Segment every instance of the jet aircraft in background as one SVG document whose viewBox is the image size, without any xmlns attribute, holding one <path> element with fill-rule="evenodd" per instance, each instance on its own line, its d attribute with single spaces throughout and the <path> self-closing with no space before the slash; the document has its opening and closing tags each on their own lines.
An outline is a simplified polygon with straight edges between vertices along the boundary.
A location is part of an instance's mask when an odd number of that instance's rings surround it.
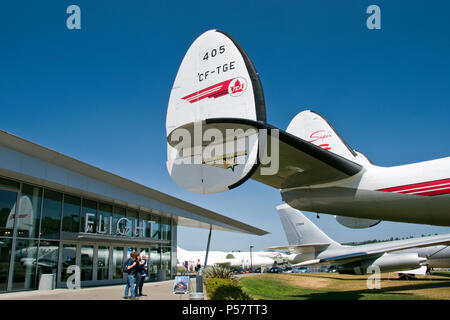
<svg viewBox="0 0 450 320">
<path fill-rule="evenodd" d="M 258 251 L 246 252 L 232 251 L 228 252 L 220 251 L 209 251 L 208 254 L 207 266 L 212 266 L 218 264 L 223 264 L 228 263 L 233 267 L 240 267 L 246 269 L 251 267 L 256 268 L 264 265 L 270 267 L 275 263 L 279 263 L 287 261 L 287 255 L 277 252 Z M 186 261 L 187 262 L 189 271 L 194 268 L 199 258 L 202 267 L 204 266 L 204 262 L 206 251 L 187 251 L 177 246 L 177 265 L 183 267 Z"/>
<path fill-rule="evenodd" d="M 381 272 L 392 272 L 404 270 L 416 269 L 422 266 L 433 267 L 450 267 L 450 234 L 425 237 L 355 246 L 341 245 L 329 237 L 298 210 L 291 208 L 287 203 L 276 207 L 277 208 L 289 245 L 285 246 L 270 247 L 269 250 L 289 250 L 290 254 L 288 258 L 289 262 L 295 266 L 306 266 L 332 264 L 336 266 L 339 273 L 360 274 L 371 273 L 370 267 L 377 266 Z"/>
</svg>

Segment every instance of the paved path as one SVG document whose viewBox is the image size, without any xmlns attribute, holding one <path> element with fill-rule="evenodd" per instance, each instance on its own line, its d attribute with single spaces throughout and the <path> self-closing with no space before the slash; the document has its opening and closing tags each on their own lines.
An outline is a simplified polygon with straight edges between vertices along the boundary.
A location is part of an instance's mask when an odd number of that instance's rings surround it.
<svg viewBox="0 0 450 320">
<path fill-rule="evenodd" d="M 0 300 L 123 300 L 125 285 L 117 285 L 97 287 L 83 288 L 77 290 L 69 289 L 58 289 L 46 291 L 41 291 L 37 290 L 0 294 Z M 190 294 L 172 294 L 173 290 L 174 280 L 169 280 L 167 281 L 145 283 L 143 289 L 143 293 L 148 295 L 143 297 L 139 297 L 138 300 L 190 300 Z M 190 278 L 190 292 L 195 292 L 195 278 Z"/>
</svg>

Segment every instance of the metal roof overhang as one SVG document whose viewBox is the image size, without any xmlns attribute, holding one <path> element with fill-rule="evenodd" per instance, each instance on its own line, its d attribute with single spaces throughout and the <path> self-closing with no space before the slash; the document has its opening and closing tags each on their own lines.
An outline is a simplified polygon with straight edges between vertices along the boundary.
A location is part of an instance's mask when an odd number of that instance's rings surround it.
<svg viewBox="0 0 450 320">
<path fill-rule="evenodd" d="M 231 231 L 255 235 L 264 235 L 268 232 L 198 206 L 132 181 L 37 144 L 4 131 L 0 129 L 0 174 L 23 181 L 80 195 L 131 207 L 145 211 L 174 217 L 178 225 L 197 228 L 209 229 L 211 224 L 213 230 Z M 77 183 L 68 183 L 69 180 Z"/>
</svg>

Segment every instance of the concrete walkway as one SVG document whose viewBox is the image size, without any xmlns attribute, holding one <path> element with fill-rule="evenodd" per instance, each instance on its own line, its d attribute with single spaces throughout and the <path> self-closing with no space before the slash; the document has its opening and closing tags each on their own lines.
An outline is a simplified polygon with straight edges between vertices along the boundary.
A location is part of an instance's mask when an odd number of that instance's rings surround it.
<svg viewBox="0 0 450 320">
<path fill-rule="evenodd" d="M 0 294 L 0 300 L 126 300 L 123 299 L 125 284 L 121 285 L 117 285 L 97 287 L 83 288 L 77 290 L 69 289 L 58 289 L 46 291 L 41 291 L 37 290 Z M 190 294 L 173 294 L 174 279 L 166 281 L 145 283 L 142 292 L 148 296 L 139 297 L 137 300 L 190 300 Z M 190 278 L 190 292 L 194 293 L 196 289 L 196 285 L 195 278 Z"/>
</svg>

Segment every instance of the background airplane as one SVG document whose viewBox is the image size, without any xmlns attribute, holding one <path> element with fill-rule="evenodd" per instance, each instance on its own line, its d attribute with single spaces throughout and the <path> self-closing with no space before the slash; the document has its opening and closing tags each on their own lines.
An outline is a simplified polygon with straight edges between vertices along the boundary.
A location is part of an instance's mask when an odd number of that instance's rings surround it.
<svg viewBox="0 0 450 320">
<path fill-rule="evenodd" d="M 173 85 L 167 111 L 166 125 L 168 158 L 167 165 L 170 176 L 181 188 L 198 193 L 216 193 L 236 188 L 250 178 L 280 190 L 283 201 L 298 209 L 337 215 L 339 222 L 349 227 L 370 227 L 383 220 L 450 226 L 450 157 L 394 167 L 381 167 L 374 165 L 361 153 L 349 147 L 328 122 L 319 114 L 309 110 L 301 112 L 292 120 L 285 132 L 267 123 L 264 96 L 261 83 L 253 63 L 240 45 L 228 35 L 220 31 L 210 30 L 199 36 L 189 48 L 182 62 Z"/>
<path fill-rule="evenodd" d="M 424 265 L 430 267 L 450 267 L 450 234 L 402 240 L 355 246 L 341 245 L 330 238 L 299 211 L 285 204 L 276 207 L 277 208 L 289 245 L 268 248 L 272 250 L 288 250 L 292 253 L 288 257 L 289 262 L 297 266 L 304 266 L 329 264 L 336 265 L 338 273 L 361 274 L 370 273 L 370 267 L 375 266 L 379 267 L 381 272 L 389 272 L 416 269 Z"/>
<path fill-rule="evenodd" d="M 246 252 L 238 252 L 232 251 L 228 252 L 218 251 L 209 251 L 208 255 L 207 266 L 212 266 L 216 264 L 228 263 L 233 267 L 240 267 L 245 269 L 251 267 L 256 268 L 265 265 L 270 267 L 275 263 L 280 263 L 287 260 L 287 255 L 277 252 L 258 251 Z M 177 265 L 183 267 L 185 262 L 187 261 L 189 270 L 192 271 L 199 258 L 203 268 L 206 251 L 187 251 L 177 246 Z"/>
</svg>

